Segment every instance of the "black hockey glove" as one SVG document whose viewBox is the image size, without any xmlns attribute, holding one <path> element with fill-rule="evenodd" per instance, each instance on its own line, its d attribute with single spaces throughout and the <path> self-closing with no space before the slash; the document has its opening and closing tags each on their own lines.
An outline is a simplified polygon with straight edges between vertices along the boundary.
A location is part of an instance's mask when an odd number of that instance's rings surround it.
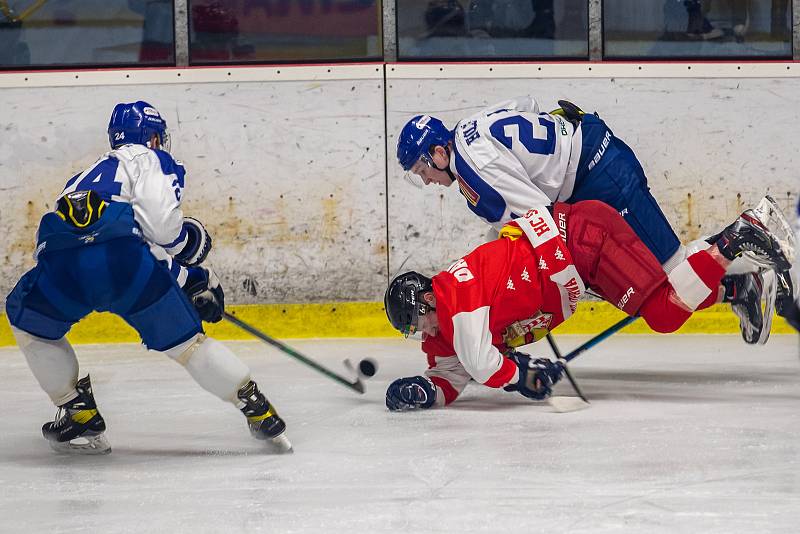
<svg viewBox="0 0 800 534">
<path fill-rule="evenodd" d="M 186 266 L 195 266 L 201 264 L 206 258 L 212 246 L 212 241 L 210 236 L 200 221 L 190 217 L 185 217 L 183 223 L 183 229 L 187 234 L 187 240 L 186 244 L 181 251 L 175 254 L 174 258 L 182 264 Z"/>
<path fill-rule="evenodd" d="M 391 411 L 399 411 L 410 410 L 419 408 L 426 409 L 431 407 L 436 400 L 437 392 L 436 387 L 430 379 L 423 376 L 415 376 L 398 379 L 391 383 L 386 392 L 386 406 Z"/>
<path fill-rule="evenodd" d="M 222 318 L 222 314 L 224 310 L 224 293 L 217 277 L 213 271 L 209 268 L 197 267 L 189 267 L 187 280 L 182 289 L 185 293 L 195 308 L 202 320 L 211 323 L 219 322 Z"/>
<path fill-rule="evenodd" d="M 552 387 L 563 377 L 563 367 L 561 363 L 552 361 L 546 358 L 533 358 L 523 353 L 512 351 L 505 355 L 512 360 L 518 367 L 520 377 L 518 382 L 504 387 L 504 391 L 517 392 L 526 397 L 535 400 L 544 400 L 552 394 Z"/>
</svg>

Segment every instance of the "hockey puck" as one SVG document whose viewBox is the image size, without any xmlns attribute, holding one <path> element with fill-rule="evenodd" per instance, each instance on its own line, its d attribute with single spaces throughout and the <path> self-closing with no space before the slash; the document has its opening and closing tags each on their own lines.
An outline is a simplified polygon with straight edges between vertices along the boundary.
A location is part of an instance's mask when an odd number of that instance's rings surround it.
<svg viewBox="0 0 800 534">
<path fill-rule="evenodd" d="M 359 374 L 365 377 L 365 378 L 369 378 L 375 375 L 377 371 L 377 362 L 370 358 L 366 358 L 361 360 L 358 364 L 358 368 Z"/>
</svg>

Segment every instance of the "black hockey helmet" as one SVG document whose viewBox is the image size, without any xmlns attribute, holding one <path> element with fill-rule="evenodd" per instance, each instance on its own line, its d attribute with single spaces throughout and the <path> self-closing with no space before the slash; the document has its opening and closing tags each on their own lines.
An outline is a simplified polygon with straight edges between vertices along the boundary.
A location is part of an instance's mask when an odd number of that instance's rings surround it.
<svg viewBox="0 0 800 534">
<path fill-rule="evenodd" d="M 394 328 L 408 337 L 416 332 L 419 317 L 429 310 L 430 306 L 421 299 L 422 294 L 432 290 L 432 279 L 413 271 L 396 276 L 390 284 L 385 294 L 384 304 L 387 317 Z"/>
</svg>

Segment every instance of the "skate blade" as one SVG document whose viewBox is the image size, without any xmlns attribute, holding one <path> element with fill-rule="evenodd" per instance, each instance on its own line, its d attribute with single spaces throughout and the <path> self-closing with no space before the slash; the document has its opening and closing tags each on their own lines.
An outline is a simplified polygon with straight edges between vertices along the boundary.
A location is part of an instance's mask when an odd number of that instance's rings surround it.
<svg viewBox="0 0 800 534">
<path fill-rule="evenodd" d="M 777 279 L 774 269 L 763 273 L 763 296 L 764 300 L 763 319 L 763 328 L 756 343 L 763 345 L 767 343 L 770 335 L 773 316 L 775 309 L 775 302 L 777 294 Z"/>
<path fill-rule="evenodd" d="M 733 312 L 739 319 L 739 325 L 743 340 L 748 344 L 757 344 L 756 331 L 750 324 L 745 311 L 739 306 L 732 306 L 731 308 Z"/>
<path fill-rule="evenodd" d="M 759 256 L 754 253 L 750 251 L 743 251 L 740 257 L 746 264 L 750 264 L 753 268 L 751 270 L 753 271 L 761 269 L 774 269 L 777 267 L 776 263 Z"/>
<path fill-rule="evenodd" d="M 293 453 L 293 448 L 291 443 L 284 433 L 273 438 L 266 440 L 272 450 L 276 453 L 280 454 L 284 454 Z"/>
<path fill-rule="evenodd" d="M 789 262 L 793 263 L 796 256 L 797 241 L 794 230 L 775 200 L 770 195 L 766 195 L 752 211 L 765 227 L 767 227 L 779 243 L 784 254 Z"/>
<path fill-rule="evenodd" d="M 111 446 L 103 433 L 95 436 L 78 438 L 69 442 L 60 442 L 48 440 L 49 444 L 53 450 L 61 454 L 92 455 L 98 455 L 109 454 L 111 451 Z M 78 440 L 86 440 L 84 442 Z"/>
<path fill-rule="evenodd" d="M 560 413 L 566 413 L 583 410 L 589 408 L 590 404 L 578 397 L 562 396 L 552 396 L 547 399 L 548 404 L 552 407 L 555 412 Z"/>
</svg>

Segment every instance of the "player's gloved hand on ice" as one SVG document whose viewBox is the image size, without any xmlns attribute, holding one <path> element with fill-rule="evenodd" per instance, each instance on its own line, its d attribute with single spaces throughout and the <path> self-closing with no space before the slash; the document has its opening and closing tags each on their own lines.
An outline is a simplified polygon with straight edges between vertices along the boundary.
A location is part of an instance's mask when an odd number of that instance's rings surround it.
<svg viewBox="0 0 800 534">
<path fill-rule="evenodd" d="M 391 411 L 395 411 L 408 410 L 420 408 L 425 409 L 430 408 L 434 403 L 436 399 L 436 387 L 429 378 L 422 376 L 414 376 L 395 380 L 388 388 L 386 394 L 386 406 Z"/>
<path fill-rule="evenodd" d="M 200 221 L 191 217 L 184 217 L 183 224 L 183 229 L 187 235 L 187 240 L 185 245 L 181 251 L 175 254 L 174 258 L 182 264 L 186 266 L 195 266 L 201 264 L 206 258 L 212 246 L 212 241 L 210 236 Z"/>
<path fill-rule="evenodd" d="M 202 320 L 211 323 L 219 322 L 222 318 L 222 314 L 224 310 L 224 293 L 219 283 L 217 276 L 210 268 L 198 267 L 188 267 L 188 273 L 187 280 L 182 289 L 192 303 Z"/>
<path fill-rule="evenodd" d="M 521 352 L 511 351 L 506 356 L 512 360 L 518 367 L 520 377 L 517 383 L 506 385 L 503 390 L 511 392 L 517 391 L 524 396 L 536 400 L 544 400 L 552 394 L 552 388 L 561 378 L 563 374 L 563 367 L 561 363 L 552 361 L 546 358 L 533 358 Z"/>
</svg>

